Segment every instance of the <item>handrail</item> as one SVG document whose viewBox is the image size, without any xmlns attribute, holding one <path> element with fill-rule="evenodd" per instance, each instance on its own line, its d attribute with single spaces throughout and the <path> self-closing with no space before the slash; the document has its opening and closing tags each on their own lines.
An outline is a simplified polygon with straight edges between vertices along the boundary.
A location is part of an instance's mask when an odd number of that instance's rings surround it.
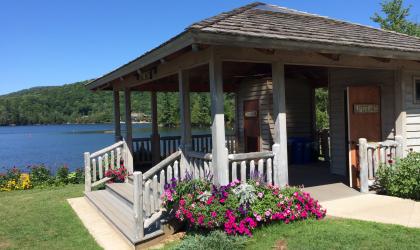
<svg viewBox="0 0 420 250">
<path fill-rule="evenodd" d="M 110 169 L 119 168 L 122 161 L 129 174 L 133 174 L 133 159 L 130 151 L 126 142 L 124 141 L 119 141 L 119 142 L 95 152 L 91 154 L 88 152 L 84 152 L 85 178 L 85 192 L 90 192 L 92 188 L 108 181 L 113 178 L 106 177 L 106 172 Z"/>
<path fill-rule="evenodd" d="M 95 152 L 90 155 L 91 158 L 94 158 L 101 155 L 106 153 L 124 144 L 124 141 L 120 141 L 112 145 Z"/>
<path fill-rule="evenodd" d="M 201 159 L 209 161 L 213 160 L 212 159 L 212 154 L 210 153 L 205 153 L 193 151 L 189 151 L 188 153 L 187 151 L 187 156 L 193 158 Z"/>
<path fill-rule="evenodd" d="M 181 151 L 176 151 L 166 158 L 160 162 L 143 174 L 143 179 L 145 180 L 151 177 L 155 174 L 160 170 L 165 167 L 169 164 L 177 159 L 181 155 Z"/>
<path fill-rule="evenodd" d="M 402 146 L 403 136 L 396 135 L 394 140 L 388 140 L 380 142 L 369 142 L 364 138 L 359 138 L 357 146 L 358 146 L 358 154 L 357 154 L 359 166 L 360 191 L 363 193 L 369 192 L 369 187 L 375 181 L 376 177 L 376 172 L 380 166 L 388 166 L 392 165 L 394 161 L 399 159 L 403 157 L 403 144 Z"/>
<path fill-rule="evenodd" d="M 274 153 L 271 151 L 265 151 L 261 152 L 254 152 L 248 153 L 230 154 L 228 155 L 228 159 L 231 161 L 238 161 L 256 159 L 261 159 L 270 158 L 274 157 Z"/>
</svg>

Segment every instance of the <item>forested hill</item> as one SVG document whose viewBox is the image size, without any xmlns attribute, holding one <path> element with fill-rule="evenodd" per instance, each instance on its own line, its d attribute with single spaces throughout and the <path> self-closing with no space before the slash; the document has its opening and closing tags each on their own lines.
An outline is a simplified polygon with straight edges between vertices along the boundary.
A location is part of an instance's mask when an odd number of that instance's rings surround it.
<svg viewBox="0 0 420 250">
<path fill-rule="evenodd" d="M 76 83 L 50 87 L 37 87 L 20 91 L 5 95 L 0 96 L 0 125 L 56 124 L 71 123 L 104 123 L 111 122 L 113 118 L 112 103 L 112 93 L 108 91 L 91 92 L 83 86 L 87 81 Z M 179 124 L 179 102 L 178 93 L 158 93 L 158 118 L 159 122 L 162 126 L 171 127 Z M 208 94 L 197 94 L 195 93 L 191 95 L 191 119 L 194 126 L 208 126 L 210 123 L 210 102 Z M 145 92 L 143 93 L 134 92 L 132 98 L 132 103 L 133 117 L 138 120 L 146 120 L 150 119 L 150 93 Z M 227 121 L 230 123 L 233 119 L 233 97 L 227 96 L 225 103 Z M 124 118 L 123 95 L 121 95 L 121 112 Z"/>
</svg>

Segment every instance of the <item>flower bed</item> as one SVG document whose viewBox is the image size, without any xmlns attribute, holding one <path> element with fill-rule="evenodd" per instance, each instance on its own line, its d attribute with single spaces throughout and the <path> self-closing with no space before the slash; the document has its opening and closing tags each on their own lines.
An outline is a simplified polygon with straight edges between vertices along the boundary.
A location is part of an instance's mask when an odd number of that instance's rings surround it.
<svg viewBox="0 0 420 250">
<path fill-rule="evenodd" d="M 84 183 L 84 172 L 82 168 L 77 168 L 74 172 L 70 172 L 67 166 L 65 165 L 58 168 L 56 175 L 52 174 L 49 168 L 48 168 L 43 165 L 37 166 L 27 166 L 28 173 L 24 173 L 19 169 L 15 167 L 6 170 L 5 174 L 0 173 L 0 191 L 24 190 L 34 188 L 42 188 L 52 186 L 59 186 L 69 184 L 79 184 Z"/>
<path fill-rule="evenodd" d="M 172 179 L 170 184 L 165 187 L 165 191 L 162 197 L 163 201 L 163 206 L 169 211 L 173 211 L 176 218 L 181 222 L 185 222 L 191 227 L 197 229 L 211 230 L 221 228 L 229 235 L 245 235 L 252 236 L 252 230 L 260 225 L 274 221 L 281 221 L 287 224 L 294 221 L 311 218 L 320 219 L 324 218 L 326 214 L 326 210 L 322 209 L 318 202 L 312 198 L 309 194 L 296 187 L 289 187 L 281 188 L 274 186 L 264 184 L 257 180 L 251 180 L 245 183 L 235 181 L 225 186 L 217 187 L 207 180 L 192 180 L 190 179 L 179 181 Z"/>
</svg>

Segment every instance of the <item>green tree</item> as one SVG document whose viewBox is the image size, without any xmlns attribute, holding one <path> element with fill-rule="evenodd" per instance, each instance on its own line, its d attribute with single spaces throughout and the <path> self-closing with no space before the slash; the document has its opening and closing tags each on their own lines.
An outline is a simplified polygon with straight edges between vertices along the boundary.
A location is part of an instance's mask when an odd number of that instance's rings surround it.
<svg viewBox="0 0 420 250">
<path fill-rule="evenodd" d="M 412 6 L 404 7 L 404 3 L 403 0 L 388 0 L 386 1 L 382 1 L 381 4 L 382 11 L 385 16 L 384 17 L 376 13 L 371 18 L 372 20 L 380 25 L 382 29 L 393 31 L 410 35 L 415 36 L 420 36 L 420 26 L 418 23 L 412 22 L 406 19 L 410 16 L 410 10 Z"/>
<path fill-rule="evenodd" d="M 319 88 L 315 89 L 315 97 L 316 117 L 316 125 L 318 130 L 325 129 L 329 128 L 329 124 L 328 105 L 328 90 L 325 88 Z"/>
</svg>

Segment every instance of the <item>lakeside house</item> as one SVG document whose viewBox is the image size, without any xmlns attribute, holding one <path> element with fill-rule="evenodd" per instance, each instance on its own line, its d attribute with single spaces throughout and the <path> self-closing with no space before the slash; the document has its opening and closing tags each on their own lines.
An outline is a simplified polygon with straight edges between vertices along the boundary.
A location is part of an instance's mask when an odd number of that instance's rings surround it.
<svg viewBox="0 0 420 250">
<path fill-rule="evenodd" d="M 263 174 L 267 182 L 275 185 L 300 184 L 313 185 L 342 180 L 351 187 L 367 193 L 375 178 L 375 171 L 381 163 L 386 165 L 389 160 L 402 157 L 410 150 L 420 151 L 420 39 L 401 34 L 262 3 L 253 3 L 193 24 L 178 35 L 132 61 L 86 85 L 91 91 L 113 91 L 116 144 L 94 153 L 85 153 L 86 183 L 86 196 L 125 236 L 134 246 L 144 246 L 166 233 L 159 198 L 165 184 L 172 178 L 183 178 L 188 171 L 196 178 L 203 178 L 207 172 L 213 173 L 215 184 L 224 185 L 235 179 L 244 180 L 256 172 Z M 179 92 L 181 107 L 181 135 L 174 137 L 159 137 L 156 92 Z M 150 138 L 132 138 L 131 95 L 133 91 L 151 92 L 152 122 L 153 133 Z M 189 92 L 211 92 L 211 135 L 191 135 Z M 308 138 L 322 144 L 324 162 L 305 166 L 295 166 L 289 163 L 295 149 L 287 143 L 299 138 Z M 315 125 L 315 111 L 314 94 L 316 88 L 327 88 L 329 95 L 329 113 L 330 131 L 320 137 Z M 130 174 L 126 184 L 107 184 L 106 190 L 92 191 L 93 187 L 110 180 L 104 176 L 104 169 L 117 166 L 122 158 Z M 227 92 L 235 94 L 235 134 L 225 135 L 223 93 Z M 127 131 L 122 141 L 120 122 L 120 91 L 125 95 L 125 120 Z"/>
</svg>

